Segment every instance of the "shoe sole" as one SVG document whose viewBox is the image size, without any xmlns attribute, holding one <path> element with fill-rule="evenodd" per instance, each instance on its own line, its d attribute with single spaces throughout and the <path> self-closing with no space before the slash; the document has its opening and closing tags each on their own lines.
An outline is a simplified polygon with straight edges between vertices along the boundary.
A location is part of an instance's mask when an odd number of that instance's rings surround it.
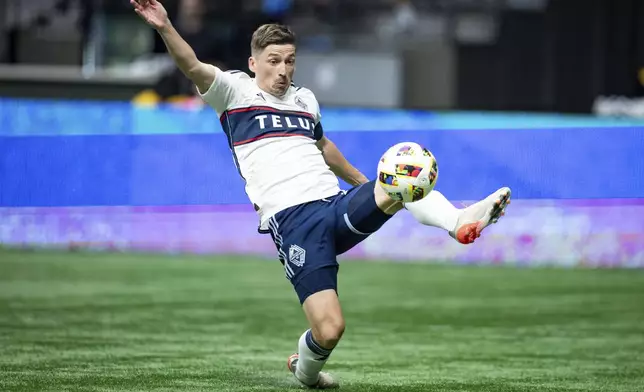
<svg viewBox="0 0 644 392">
<path fill-rule="evenodd" d="M 480 237 L 483 230 L 490 225 L 497 223 L 500 218 L 505 215 L 505 210 L 511 202 L 511 191 L 509 188 L 505 188 L 499 195 L 498 199 L 495 202 L 490 211 L 487 212 L 486 217 L 488 218 L 479 221 L 464 225 L 460 229 L 457 234 L 457 240 L 463 244 L 470 244 Z"/>
<path fill-rule="evenodd" d="M 296 365 L 299 358 L 299 355 L 297 354 L 293 354 L 288 358 L 287 363 L 287 367 L 290 372 L 294 374 L 296 369 Z"/>
<path fill-rule="evenodd" d="M 505 211 L 507 207 L 511 202 L 511 191 L 509 188 L 505 188 L 499 196 L 495 202 L 492 208 L 488 213 L 488 217 L 487 222 L 479 222 L 476 228 L 477 239 L 480 236 L 481 232 L 489 225 L 497 223 L 500 218 L 505 215 Z"/>
</svg>

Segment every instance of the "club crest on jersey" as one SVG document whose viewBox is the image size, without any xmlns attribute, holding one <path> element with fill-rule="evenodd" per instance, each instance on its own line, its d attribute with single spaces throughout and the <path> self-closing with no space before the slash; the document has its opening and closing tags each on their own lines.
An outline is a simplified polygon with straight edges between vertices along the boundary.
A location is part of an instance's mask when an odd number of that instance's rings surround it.
<svg viewBox="0 0 644 392">
<path fill-rule="evenodd" d="M 289 249 L 289 261 L 294 265 L 298 267 L 302 267 L 304 265 L 305 261 L 306 252 L 304 249 L 297 245 L 291 245 Z"/>
<path fill-rule="evenodd" d="M 303 110 L 307 110 L 308 108 L 307 104 L 298 96 L 296 96 L 295 99 L 295 104 L 302 108 Z"/>
</svg>

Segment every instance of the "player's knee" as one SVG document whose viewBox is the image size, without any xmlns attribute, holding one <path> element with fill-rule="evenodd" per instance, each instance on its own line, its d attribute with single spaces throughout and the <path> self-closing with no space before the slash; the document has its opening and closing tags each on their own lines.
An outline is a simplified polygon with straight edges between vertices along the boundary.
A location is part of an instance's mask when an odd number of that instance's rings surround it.
<svg viewBox="0 0 644 392">
<path fill-rule="evenodd" d="M 377 207 L 382 211 L 390 215 L 392 215 L 399 211 L 403 208 L 403 204 L 399 201 L 395 200 L 390 196 L 379 186 L 374 186 L 374 196 Z"/>
<path fill-rule="evenodd" d="M 319 324 L 315 326 L 316 333 L 314 334 L 319 344 L 326 348 L 331 348 L 335 347 L 341 338 L 345 330 L 345 320 L 340 316 L 325 317 Z"/>
</svg>

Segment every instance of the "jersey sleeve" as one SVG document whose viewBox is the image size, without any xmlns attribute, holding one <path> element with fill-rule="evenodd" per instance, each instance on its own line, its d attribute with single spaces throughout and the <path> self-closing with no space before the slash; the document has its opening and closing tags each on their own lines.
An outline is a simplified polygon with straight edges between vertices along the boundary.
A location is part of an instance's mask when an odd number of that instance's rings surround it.
<svg viewBox="0 0 644 392">
<path fill-rule="evenodd" d="M 314 115 L 314 125 L 315 123 L 314 132 L 314 137 L 317 141 L 321 140 L 324 135 L 324 132 L 321 120 L 322 120 L 322 115 L 320 109 L 319 103 L 316 98 L 313 92 L 307 89 L 302 88 L 303 94 L 307 97 L 307 101 L 311 103 L 313 109 L 312 111 Z"/>
<path fill-rule="evenodd" d="M 217 67 L 210 65 L 215 71 L 215 80 L 205 93 L 198 92 L 202 99 L 209 105 L 214 108 L 217 113 L 221 114 L 233 106 L 243 101 L 243 95 L 245 87 L 245 79 L 248 79 L 248 75 L 240 71 L 223 71 Z"/>
<path fill-rule="evenodd" d="M 321 116 L 322 118 L 320 111 L 318 106 L 317 110 L 317 114 L 315 117 L 314 137 L 317 141 L 321 140 L 324 135 L 324 132 L 321 120 Z"/>
</svg>

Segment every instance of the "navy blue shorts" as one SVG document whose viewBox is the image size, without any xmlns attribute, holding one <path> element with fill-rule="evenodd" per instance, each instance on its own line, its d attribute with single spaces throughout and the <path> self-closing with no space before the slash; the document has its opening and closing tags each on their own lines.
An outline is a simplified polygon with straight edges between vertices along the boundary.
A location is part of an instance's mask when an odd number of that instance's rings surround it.
<svg viewBox="0 0 644 392">
<path fill-rule="evenodd" d="M 283 264 L 287 278 L 295 288 L 301 304 L 311 294 L 327 289 L 337 290 L 337 273 L 339 267 L 336 256 L 346 252 L 378 230 L 391 216 L 386 214 L 377 207 L 374 196 L 375 180 L 329 198 L 310 202 L 288 208 L 278 213 L 269 220 L 270 233 L 277 248 L 279 261 Z"/>
</svg>

